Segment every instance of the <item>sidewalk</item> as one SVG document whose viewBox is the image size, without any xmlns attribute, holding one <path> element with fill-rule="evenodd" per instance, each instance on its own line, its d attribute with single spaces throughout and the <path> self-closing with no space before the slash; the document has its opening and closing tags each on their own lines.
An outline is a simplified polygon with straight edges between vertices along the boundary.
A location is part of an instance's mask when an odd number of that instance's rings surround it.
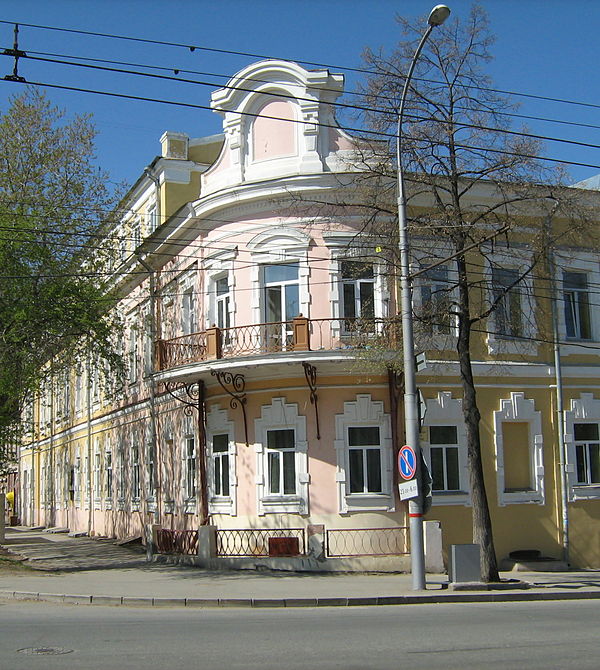
<svg viewBox="0 0 600 670">
<path fill-rule="evenodd" d="M 447 575 L 427 575 L 427 591 L 412 591 L 411 575 L 402 574 L 330 574 L 240 571 L 209 571 L 191 567 L 168 566 L 146 563 L 144 554 L 126 547 L 116 546 L 113 541 L 73 537 L 24 528 L 8 528 L 2 547 L 27 558 L 26 564 L 41 571 L 0 575 L 0 599 L 10 598 L 82 604 L 170 607 L 281 607 L 383 605 L 399 604 L 600 598 L 600 571 L 502 573 L 503 584 L 491 590 L 484 585 L 468 585 L 469 590 L 457 590 L 448 584 Z"/>
</svg>

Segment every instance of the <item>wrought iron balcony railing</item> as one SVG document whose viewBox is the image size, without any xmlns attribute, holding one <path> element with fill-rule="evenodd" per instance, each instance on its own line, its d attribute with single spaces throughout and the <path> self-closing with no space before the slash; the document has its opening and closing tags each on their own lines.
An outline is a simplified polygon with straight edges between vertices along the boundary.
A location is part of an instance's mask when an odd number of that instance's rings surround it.
<svg viewBox="0 0 600 670">
<path fill-rule="evenodd" d="M 362 319 L 310 319 L 300 316 L 290 321 L 247 325 L 221 329 L 214 327 L 200 333 L 195 333 L 157 342 L 157 368 L 162 371 L 193 363 L 199 363 L 209 360 L 294 351 L 308 351 L 376 348 L 387 349 L 396 349 L 401 341 L 400 322 L 398 317 Z"/>
</svg>

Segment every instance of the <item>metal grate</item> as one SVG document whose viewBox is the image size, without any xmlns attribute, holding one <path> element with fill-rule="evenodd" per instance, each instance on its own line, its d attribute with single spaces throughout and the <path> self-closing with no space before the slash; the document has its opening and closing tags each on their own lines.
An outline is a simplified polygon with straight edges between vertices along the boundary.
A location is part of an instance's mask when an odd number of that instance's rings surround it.
<svg viewBox="0 0 600 670">
<path fill-rule="evenodd" d="M 289 529 L 221 529 L 216 532 L 217 555 L 235 557 L 248 556 L 253 557 L 258 556 L 281 555 L 305 555 L 305 529 L 291 528 Z M 298 542 L 285 543 L 288 552 L 298 552 L 296 553 L 282 553 L 281 547 L 282 543 L 272 542 L 273 538 L 287 538 L 294 539 Z"/>
<path fill-rule="evenodd" d="M 156 546 L 158 553 L 169 554 L 181 554 L 196 555 L 198 551 L 198 530 L 181 530 L 159 529 L 156 538 Z"/>
<path fill-rule="evenodd" d="M 407 555 L 409 551 L 408 542 L 408 527 L 396 527 L 394 528 L 357 529 L 334 529 L 326 531 L 326 555 L 331 558 L 339 557 L 366 556 Z"/>
</svg>

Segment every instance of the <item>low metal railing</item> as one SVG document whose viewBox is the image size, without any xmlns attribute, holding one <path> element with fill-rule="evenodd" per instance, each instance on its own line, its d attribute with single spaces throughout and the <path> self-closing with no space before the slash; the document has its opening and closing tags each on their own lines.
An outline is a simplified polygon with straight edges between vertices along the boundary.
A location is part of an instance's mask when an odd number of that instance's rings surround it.
<svg viewBox="0 0 600 670">
<path fill-rule="evenodd" d="M 158 350 L 158 365 L 159 369 L 169 369 L 190 363 L 199 362 L 206 360 L 207 354 L 206 332 L 200 332 L 186 335 L 169 340 L 162 340 L 157 342 Z"/>
<path fill-rule="evenodd" d="M 220 330 L 222 357 L 229 357 L 285 351 L 293 348 L 293 338 L 292 321 L 286 321 L 240 326 Z"/>
<path fill-rule="evenodd" d="M 218 529 L 216 533 L 217 556 L 240 557 L 299 555 L 304 555 L 306 551 L 305 530 L 301 528 L 290 528 L 286 529 Z"/>
<path fill-rule="evenodd" d="M 196 555 L 198 552 L 198 530 L 180 530 L 158 529 L 156 536 L 156 549 L 158 553 L 167 554 L 177 554 Z"/>
<path fill-rule="evenodd" d="M 326 531 L 326 556 L 330 558 L 358 556 L 372 556 L 405 555 L 410 554 L 408 527 L 395 527 L 393 528 L 356 529 L 332 529 Z"/>
<path fill-rule="evenodd" d="M 401 340 L 401 325 L 398 317 L 382 318 L 337 318 L 309 319 L 299 317 L 290 321 L 245 325 L 225 329 L 213 328 L 206 331 L 157 342 L 157 365 L 161 371 L 187 364 L 209 360 L 290 351 L 306 351 L 379 348 L 384 349 L 397 349 Z"/>
</svg>

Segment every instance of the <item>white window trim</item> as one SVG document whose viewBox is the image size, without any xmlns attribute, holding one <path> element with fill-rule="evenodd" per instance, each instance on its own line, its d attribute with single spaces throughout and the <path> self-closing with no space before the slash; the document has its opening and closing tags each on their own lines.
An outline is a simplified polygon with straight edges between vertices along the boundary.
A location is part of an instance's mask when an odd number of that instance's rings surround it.
<svg viewBox="0 0 600 670">
<path fill-rule="evenodd" d="M 344 403 L 344 413 L 335 416 L 336 438 L 334 442 L 337 461 L 336 481 L 338 489 L 339 510 L 341 514 L 358 511 L 383 511 L 390 512 L 395 511 L 392 486 L 393 480 L 393 453 L 390 416 L 384 412 L 384 405 L 382 401 L 373 401 L 370 394 L 358 394 L 355 401 Z M 379 494 L 369 493 L 365 494 L 351 493 L 347 491 L 347 473 L 349 469 L 348 427 L 378 426 L 380 434 L 381 458 L 381 476 L 383 493 Z"/>
<path fill-rule="evenodd" d="M 460 491 L 454 492 L 433 492 L 432 501 L 433 506 L 444 505 L 460 505 L 467 506 L 471 505 L 467 452 L 467 437 L 462 406 L 462 399 L 453 399 L 451 392 L 443 391 L 438 393 L 436 398 L 426 400 L 426 410 L 423 422 L 424 427 L 437 426 L 456 426 L 457 434 Z M 422 442 L 422 447 L 425 460 L 431 468 L 430 444 L 428 440 L 430 431 L 426 431 L 426 437 Z"/>
<path fill-rule="evenodd" d="M 257 508 L 259 516 L 270 513 L 294 513 L 304 515 L 308 515 L 309 503 L 308 495 L 310 479 L 308 471 L 308 445 L 306 435 L 306 417 L 298 415 L 298 405 L 294 403 L 286 403 L 283 397 L 273 398 L 270 405 L 263 405 L 261 409 L 261 418 L 255 420 L 255 433 L 258 441 L 254 445 L 256 456 L 256 478 Z M 297 492 L 295 496 L 285 495 L 268 495 L 267 490 L 267 430 L 293 429 L 295 433 L 295 459 Z"/>
<path fill-rule="evenodd" d="M 237 515 L 237 486 L 236 465 L 237 447 L 234 437 L 234 422 L 229 420 L 228 411 L 220 409 L 218 405 L 212 405 L 207 415 L 207 441 L 210 452 L 210 464 L 208 468 L 209 514 L 227 514 L 233 516 Z M 228 434 L 229 476 L 229 497 L 214 496 L 215 487 L 214 482 L 212 444 L 213 436 L 219 434 Z"/>
<path fill-rule="evenodd" d="M 571 409 L 564 411 L 564 437 L 566 456 L 566 463 L 565 468 L 567 477 L 569 498 L 571 502 L 579 500 L 595 500 L 600 498 L 600 484 L 585 485 L 577 483 L 576 454 L 574 435 L 574 423 L 595 423 L 600 424 L 600 400 L 594 398 L 593 393 L 581 393 L 579 398 L 571 399 Z"/>
<path fill-rule="evenodd" d="M 512 392 L 509 399 L 500 399 L 500 409 L 494 412 L 494 440 L 497 478 L 498 500 L 499 505 L 530 503 L 544 504 L 545 500 L 544 467 L 543 462 L 543 441 L 541 417 L 541 412 L 535 410 L 535 403 L 533 399 L 526 399 L 523 392 Z M 532 491 L 505 492 L 504 469 L 503 436 L 502 425 L 506 422 L 516 422 L 529 424 L 529 448 L 531 480 Z"/>
</svg>

